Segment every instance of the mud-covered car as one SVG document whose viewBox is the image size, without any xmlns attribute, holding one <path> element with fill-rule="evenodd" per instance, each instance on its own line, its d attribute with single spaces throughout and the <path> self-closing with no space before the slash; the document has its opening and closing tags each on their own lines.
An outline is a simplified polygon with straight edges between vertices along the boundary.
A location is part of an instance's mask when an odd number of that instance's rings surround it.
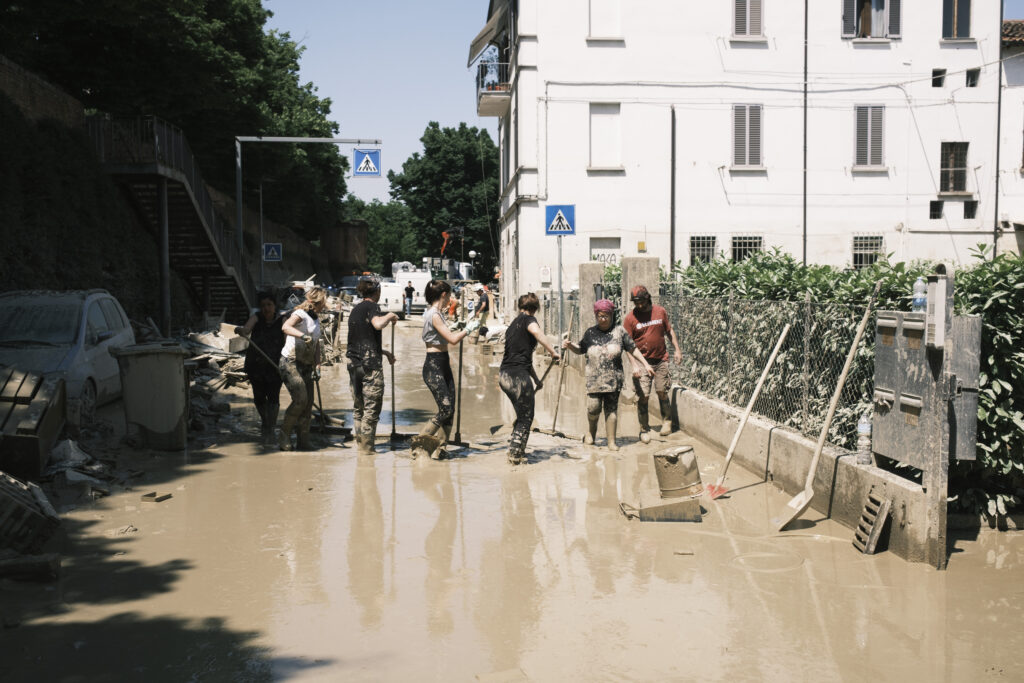
<svg viewBox="0 0 1024 683">
<path fill-rule="evenodd" d="M 0 294 L 0 365 L 41 374 L 58 373 L 65 379 L 67 395 L 70 399 L 80 399 L 82 416 L 89 417 L 96 406 L 117 398 L 121 392 L 118 362 L 110 353 L 111 349 L 135 344 L 135 337 L 127 316 L 117 299 L 105 290 L 94 289 L 81 291 L 17 291 Z"/>
</svg>

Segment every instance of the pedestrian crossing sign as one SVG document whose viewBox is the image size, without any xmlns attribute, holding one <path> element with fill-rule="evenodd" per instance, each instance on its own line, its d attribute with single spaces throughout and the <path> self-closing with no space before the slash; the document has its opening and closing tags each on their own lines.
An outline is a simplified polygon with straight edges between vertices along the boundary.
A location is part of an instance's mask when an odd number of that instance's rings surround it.
<svg viewBox="0 0 1024 683">
<path fill-rule="evenodd" d="M 545 234 L 550 235 L 575 235 L 575 205 L 546 205 Z"/>
<path fill-rule="evenodd" d="M 263 260 L 266 262 L 278 262 L 282 261 L 283 255 L 282 243 L 263 243 Z"/>
<path fill-rule="evenodd" d="M 370 176 L 381 177 L 381 167 L 380 163 L 381 149 L 373 149 L 365 150 L 355 149 L 353 154 L 354 176 Z"/>
</svg>

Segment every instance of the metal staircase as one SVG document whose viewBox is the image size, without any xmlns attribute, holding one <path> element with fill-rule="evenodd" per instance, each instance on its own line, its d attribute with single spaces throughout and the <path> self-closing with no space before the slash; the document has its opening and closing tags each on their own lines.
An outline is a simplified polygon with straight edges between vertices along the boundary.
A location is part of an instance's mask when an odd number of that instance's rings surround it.
<svg viewBox="0 0 1024 683">
<path fill-rule="evenodd" d="M 254 286 L 235 232 L 215 214 L 212 202 L 195 159 L 181 130 L 157 118 L 112 119 L 105 116 L 92 116 L 88 122 L 89 133 L 104 168 L 121 186 L 141 218 L 161 241 L 162 229 L 161 190 L 166 182 L 167 220 L 167 257 L 169 266 L 187 282 L 197 303 L 203 311 L 218 314 L 226 310 L 227 320 L 245 321 L 255 298 Z M 169 291 L 163 294 L 169 307 Z"/>
</svg>

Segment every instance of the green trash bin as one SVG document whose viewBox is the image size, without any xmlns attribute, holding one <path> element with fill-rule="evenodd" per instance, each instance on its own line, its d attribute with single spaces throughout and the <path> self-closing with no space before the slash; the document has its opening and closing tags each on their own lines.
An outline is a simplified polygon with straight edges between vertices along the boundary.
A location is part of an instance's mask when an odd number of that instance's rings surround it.
<svg viewBox="0 0 1024 683">
<path fill-rule="evenodd" d="M 183 450 L 187 443 L 188 407 L 188 383 L 183 360 L 191 355 L 175 342 L 154 342 L 113 349 L 109 352 L 118 359 L 128 433 L 136 433 L 144 446 L 159 450 Z"/>
</svg>

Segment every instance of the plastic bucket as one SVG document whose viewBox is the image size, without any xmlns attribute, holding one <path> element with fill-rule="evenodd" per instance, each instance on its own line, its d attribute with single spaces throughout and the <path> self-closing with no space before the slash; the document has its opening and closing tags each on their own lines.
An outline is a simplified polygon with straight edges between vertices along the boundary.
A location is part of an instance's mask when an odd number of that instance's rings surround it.
<svg viewBox="0 0 1024 683">
<path fill-rule="evenodd" d="M 185 448 L 187 443 L 188 407 L 188 383 L 183 361 L 190 354 L 175 342 L 156 342 L 113 349 L 109 353 L 118 359 L 126 420 L 130 434 L 135 429 L 144 445 L 159 450 L 180 450 Z"/>
<path fill-rule="evenodd" d="M 662 498 L 671 498 L 696 495 L 702 493 L 702 485 L 699 470 L 692 446 L 679 446 L 660 451 L 653 455 L 655 470 Z"/>
</svg>

